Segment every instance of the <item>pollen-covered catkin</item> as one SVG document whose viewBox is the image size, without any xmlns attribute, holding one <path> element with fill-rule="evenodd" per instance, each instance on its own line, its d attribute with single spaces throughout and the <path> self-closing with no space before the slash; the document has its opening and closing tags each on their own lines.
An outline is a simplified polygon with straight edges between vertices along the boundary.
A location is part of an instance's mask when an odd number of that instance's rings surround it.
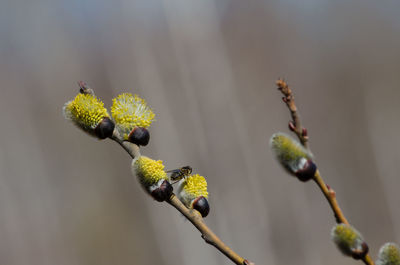
<svg viewBox="0 0 400 265">
<path fill-rule="evenodd" d="M 196 175 L 191 175 L 181 180 L 178 185 L 177 195 L 179 199 L 184 203 L 187 208 L 194 209 L 198 210 L 204 218 L 208 215 L 209 211 L 208 197 L 207 184 L 206 179 L 202 176 L 195 174 Z"/>
<path fill-rule="evenodd" d="M 131 167 L 132 168 L 132 172 L 138 179 L 143 188 L 157 201 L 163 201 L 167 199 L 171 196 L 172 192 L 172 187 L 168 181 L 167 175 L 164 169 L 164 166 L 161 160 L 156 161 L 152 159 L 145 156 L 140 156 L 134 159 L 133 159 Z"/>
<path fill-rule="evenodd" d="M 116 124 L 118 130 L 125 140 L 128 140 L 129 136 L 133 130 L 137 127 L 148 128 L 154 120 L 155 115 L 151 109 L 147 105 L 146 101 L 137 95 L 133 95 L 129 93 L 123 93 L 113 99 L 113 104 L 111 108 L 112 117 Z"/>
<path fill-rule="evenodd" d="M 85 131 L 91 134 L 96 136 L 101 139 L 111 136 L 114 128 L 114 123 L 109 119 L 110 115 L 108 114 L 107 110 L 104 106 L 103 102 L 93 95 L 89 94 L 78 94 L 73 100 L 68 102 L 64 105 L 63 112 L 66 119 L 70 120 L 79 127 Z"/>
</svg>

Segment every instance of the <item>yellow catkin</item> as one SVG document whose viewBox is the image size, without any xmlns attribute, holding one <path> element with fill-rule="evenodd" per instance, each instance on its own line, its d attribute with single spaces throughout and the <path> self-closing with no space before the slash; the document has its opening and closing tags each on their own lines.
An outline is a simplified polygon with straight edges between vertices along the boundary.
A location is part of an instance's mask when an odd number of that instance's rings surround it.
<svg viewBox="0 0 400 265">
<path fill-rule="evenodd" d="M 115 122 L 118 129 L 123 136 L 126 141 L 130 132 L 136 127 L 141 127 L 148 128 L 154 120 L 155 115 L 151 109 L 147 105 L 146 101 L 138 96 L 128 93 L 124 93 L 113 99 L 113 104 L 111 110 L 112 116 Z"/>
<path fill-rule="evenodd" d="M 66 103 L 64 107 L 64 114 L 66 118 L 71 120 L 81 127 L 86 130 L 94 129 L 105 117 L 109 117 L 107 110 L 104 106 L 104 103 L 94 96 L 89 94 L 78 94 L 75 99 L 71 101 Z"/>
<path fill-rule="evenodd" d="M 189 176 L 185 179 L 182 185 L 182 189 L 185 193 L 191 197 L 196 198 L 200 196 L 205 196 L 203 197 L 208 198 L 207 183 L 204 177 L 197 174 Z"/>
<path fill-rule="evenodd" d="M 142 185 L 146 188 L 157 183 L 161 180 L 168 180 L 168 178 L 164 168 L 163 162 L 160 160 L 157 161 L 152 159 L 145 156 L 142 156 L 132 161 L 132 170 L 137 176 Z"/>
</svg>

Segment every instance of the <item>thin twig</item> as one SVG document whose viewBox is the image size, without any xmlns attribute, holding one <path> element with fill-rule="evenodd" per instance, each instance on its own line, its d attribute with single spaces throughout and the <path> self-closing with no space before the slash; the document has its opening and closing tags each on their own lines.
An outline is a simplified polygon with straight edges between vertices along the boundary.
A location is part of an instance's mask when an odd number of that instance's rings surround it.
<svg viewBox="0 0 400 265">
<path fill-rule="evenodd" d="M 321 176 L 319 170 L 317 170 L 313 178 L 316 183 L 328 201 L 333 212 L 337 223 L 342 223 L 350 225 L 349 224 L 349 223 L 339 206 L 339 205 L 336 199 L 336 194 L 335 192 L 330 186 L 326 185 Z M 374 262 L 368 254 L 362 258 L 362 261 L 367 265 L 374 265 Z"/>
<path fill-rule="evenodd" d="M 289 129 L 295 133 L 303 146 L 308 149 L 308 139 L 309 141 L 307 130 L 301 126 L 301 122 L 299 114 L 297 108 L 295 104 L 293 93 L 285 81 L 281 79 L 276 80 L 276 84 L 284 96 L 282 99 L 286 104 L 291 114 L 292 119 L 289 123 Z M 315 182 L 321 190 L 328 202 L 334 214 L 337 223 L 349 224 L 348 220 L 347 220 L 339 206 L 339 205 L 336 199 L 336 193 L 332 188 L 325 184 L 324 180 L 320 174 L 319 170 L 317 170 L 313 178 Z M 367 265 L 375 265 L 369 254 L 366 254 L 361 260 Z"/>
<path fill-rule="evenodd" d="M 276 84 L 284 96 L 282 99 L 286 104 L 290 111 L 292 119 L 293 120 L 289 122 L 289 129 L 293 131 L 297 136 L 302 144 L 305 148 L 308 148 L 308 138 L 307 129 L 302 127 L 299 114 L 296 107 L 293 94 L 287 83 L 282 79 L 277 79 Z"/>
<path fill-rule="evenodd" d="M 119 132 L 118 133 L 117 129 L 114 129 L 111 139 L 118 143 L 121 147 L 125 149 L 125 150 L 132 158 L 133 159 L 136 157 L 140 156 L 140 150 L 138 146 L 132 143 L 125 141 L 121 138 Z"/>
<path fill-rule="evenodd" d="M 335 216 L 337 224 L 338 223 L 340 223 L 349 224 L 348 220 L 345 217 L 343 213 L 340 208 L 336 199 L 336 195 L 333 189 L 332 189 L 327 185 L 326 185 L 321 176 L 319 170 L 317 170 L 314 177 L 314 180 L 328 201 Z"/>
<path fill-rule="evenodd" d="M 175 208 L 187 218 L 200 232 L 205 242 L 215 247 L 227 257 L 234 263 L 239 265 L 250 264 L 249 262 L 240 256 L 226 245 L 219 237 L 215 235 L 211 229 L 205 224 L 203 219 L 198 211 L 189 209 L 173 194 L 167 202 Z"/>
</svg>

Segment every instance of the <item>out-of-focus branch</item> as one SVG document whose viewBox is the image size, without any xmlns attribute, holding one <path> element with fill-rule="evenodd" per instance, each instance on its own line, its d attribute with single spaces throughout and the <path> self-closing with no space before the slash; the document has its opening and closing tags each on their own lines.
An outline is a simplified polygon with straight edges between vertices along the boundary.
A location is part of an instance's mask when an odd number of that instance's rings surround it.
<svg viewBox="0 0 400 265">
<path fill-rule="evenodd" d="M 278 88 L 284 96 L 282 99 L 286 104 L 289 110 L 291 115 L 292 121 L 289 121 L 289 129 L 295 133 L 303 146 L 308 149 L 308 134 L 306 129 L 302 127 L 300 118 L 298 110 L 295 104 L 293 92 L 285 81 L 279 78 L 276 82 Z M 326 185 L 318 169 L 313 178 L 313 179 L 320 189 L 323 194 L 327 200 L 334 214 L 337 223 L 349 224 L 348 220 L 347 220 L 339 206 L 336 197 L 336 193 L 330 186 Z M 375 265 L 368 253 L 361 260 L 367 265 Z"/>
</svg>

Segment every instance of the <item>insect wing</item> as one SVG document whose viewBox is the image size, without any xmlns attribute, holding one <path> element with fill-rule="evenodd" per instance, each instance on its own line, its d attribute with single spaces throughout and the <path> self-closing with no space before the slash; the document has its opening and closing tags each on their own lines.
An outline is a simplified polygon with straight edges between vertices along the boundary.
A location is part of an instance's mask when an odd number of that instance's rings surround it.
<svg viewBox="0 0 400 265">
<path fill-rule="evenodd" d="M 181 175 L 181 170 L 179 169 L 173 169 L 175 170 L 170 170 L 166 172 L 170 174 L 170 179 L 174 181 L 175 180 L 176 180 L 180 179 L 182 174 Z"/>
</svg>

